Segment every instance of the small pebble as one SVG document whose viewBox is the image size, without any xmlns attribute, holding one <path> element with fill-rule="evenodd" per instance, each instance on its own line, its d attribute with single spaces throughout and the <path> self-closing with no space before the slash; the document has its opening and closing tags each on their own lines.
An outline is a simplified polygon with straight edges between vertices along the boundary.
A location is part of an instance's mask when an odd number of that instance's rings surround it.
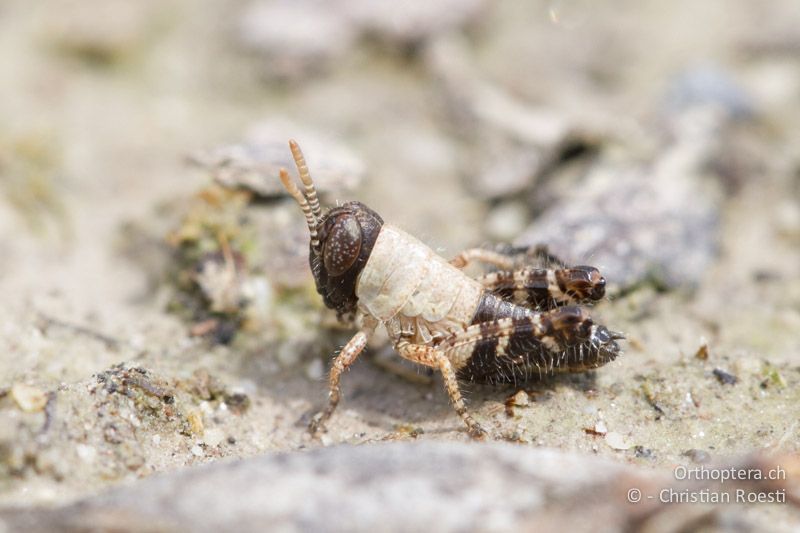
<svg viewBox="0 0 800 533">
<path fill-rule="evenodd" d="M 201 401 L 199 404 L 199 408 L 202 413 L 206 415 L 210 416 L 214 414 L 214 409 L 210 402 L 206 401 Z"/>
<path fill-rule="evenodd" d="M 217 446 L 225 439 L 225 435 L 223 431 L 219 428 L 212 428 L 204 431 L 203 442 L 207 445 L 213 447 Z"/>
<path fill-rule="evenodd" d="M 654 454 L 653 450 L 640 445 L 634 446 L 634 453 L 637 458 L 650 459 L 654 458 Z"/>
<path fill-rule="evenodd" d="M 735 375 L 731 374 L 724 370 L 716 367 L 713 371 L 713 375 L 717 378 L 720 383 L 726 385 L 733 385 L 737 383 L 738 379 Z"/>
<path fill-rule="evenodd" d="M 709 351 L 707 342 L 703 342 L 696 352 L 695 354 L 695 358 L 702 360 L 707 360 L 709 356 Z"/>
<path fill-rule="evenodd" d="M 606 442 L 612 449 L 619 450 L 626 450 L 632 447 L 632 443 L 623 435 L 617 432 L 608 432 L 605 437 Z"/>
<path fill-rule="evenodd" d="M 780 371 L 775 367 L 769 364 L 767 364 L 763 370 L 763 376 L 764 378 L 761 383 L 761 388 L 763 389 L 769 386 L 780 388 L 785 388 L 787 385 L 786 381 Z"/>
<path fill-rule="evenodd" d="M 698 449 L 689 449 L 682 453 L 682 455 L 689 458 L 695 463 L 706 463 L 710 461 L 711 457 L 707 451 Z"/>
<path fill-rule="evenodd" d="M 508 397 L 505 401 L 505 411 L 507 416 L 511 417 L 515 416 L 514 407 L 523 407 L 529 405 L 530 400 L 529 396 L 527 392 L 523 390 L 519 390 L 514 394 Z"/>
<path fill-rule="evenodd" d="M 513 399 L 513 404 L 516 406 L 528 406 L 530 402 L 529 396 L 527 392 L 523 390 L 519 390 L 514 394 Z"/>
<path fill-rule="evenodd" d="M 201 446 L 199 445 L 195 445 L 191 448 L 191 452 L 194 456 L 198 457 L 202 457 L 204 456 L 204 452 Z"/>
<path fill-rule="evenodd" d="M 198 435 L 202 435 L 204 431 L 204 426 L 202 413 L 198 410 L 191 410 L 187 416 L 187 419 L 189 423 L 192 433 Z"/>
<path fill-rule="evenodd" d="M 16 383 L 12 385 L 10 393 L 15 402 L 22 411 L 32 413 L 42 411 L 45 407 L 47 403 L 47 394 L 39 389 L 35 387 L 21 383 Z"/>
<path fill-rule="evenodd" d="M 249 407 L 251 402 L 249 398 L 246 394 L 239 392 L 233 392 L 235 393 L 225 395 L 224 402 L 228 409 L 234 414 L 239 415 L 245 412 Z"/>
<path fill-rule="evenodd" d="M 318 381 L 322 379 L 324 372 L 324 365 L 321 359 L 315 358 L 306 365 L 305 372 L 307 378 L 312 381 Z"/>
<path fill-rule="evenodd" d="M 97 453 L 95 448 L 91 446 L 84 444 L 77 444 L 75 448 L 78 456 L 83 462 L 88 463 L 92 463 L 94 460 Z"/>
<path fill-rule="evenodd" d="M 594 436 L 605 436 L 608 431 L 604 421 L 600 420 L 592 427 L 587 427 L 583 428 L 585 433 Z"/>
</svg>

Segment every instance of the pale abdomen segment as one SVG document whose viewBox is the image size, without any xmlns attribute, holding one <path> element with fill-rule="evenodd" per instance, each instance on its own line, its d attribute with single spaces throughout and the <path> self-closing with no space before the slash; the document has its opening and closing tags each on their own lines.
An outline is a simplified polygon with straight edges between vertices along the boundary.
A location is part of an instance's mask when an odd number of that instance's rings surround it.
<svg viewBox="0 0 800 533">
<path fill-rule="evenodd" d="M 463 329 L 471 323 L 483 292 L 482 285 L 448 263 L 418 239 L 391 225 L 385 224 L 382 228 L 368 261 L 358 280 L 356 292 L 360 306 L 369 314 L 384 322 L 396 319 L 405 322 L 411 321 L 427 323 L 431 328 L 450 331 L 456 327 Z"/>
</svg>

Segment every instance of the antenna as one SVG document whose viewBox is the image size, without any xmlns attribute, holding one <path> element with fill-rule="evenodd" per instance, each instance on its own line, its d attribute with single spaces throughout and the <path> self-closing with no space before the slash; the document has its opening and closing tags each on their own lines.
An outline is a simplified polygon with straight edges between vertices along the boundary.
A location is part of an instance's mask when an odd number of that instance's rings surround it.
<svg viewBox="0 0 800 533">
<path fill-rule="evenodd" d="M 321 210 L 320 205 L 315 187 L 310 175 L 304 156 L 297 142 L 292 139 L 289 144 L 300 178 L 304 186 L 306 198 L 310 207 L 312 213 L 317 219 L 321 218 Z"/>
<path fill-rule="evenodd" d="M 320 243 L 317 231 L 317 227 L 318 219 L 314 214 L 308 202 L 292 180 L 288 172 L 285 168 L 280 168 L 279 175 L 284 187 L 300 206 L 305 216 L 310 233 L 312 247 L 318 248 Z"/>
</svg>

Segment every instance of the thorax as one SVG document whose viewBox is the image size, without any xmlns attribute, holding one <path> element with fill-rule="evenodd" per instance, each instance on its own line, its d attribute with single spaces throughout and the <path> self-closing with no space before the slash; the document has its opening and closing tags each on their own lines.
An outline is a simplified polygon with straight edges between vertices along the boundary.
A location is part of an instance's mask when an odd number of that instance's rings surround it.
<svg viewBox="0 0 800 533">
<path fill-rule="evenodd" d="M 481 284 L 450 264 L 419 240 L 396 227 L 386 224 L 382 228 L 368 261 L 357 282 L 356 291 L 361 311 L 385 323 L 393 319 L 407 328 L 413 323 L 424 330 L 437 332 L 470 325 L 483 292 Z"/>
</svg>

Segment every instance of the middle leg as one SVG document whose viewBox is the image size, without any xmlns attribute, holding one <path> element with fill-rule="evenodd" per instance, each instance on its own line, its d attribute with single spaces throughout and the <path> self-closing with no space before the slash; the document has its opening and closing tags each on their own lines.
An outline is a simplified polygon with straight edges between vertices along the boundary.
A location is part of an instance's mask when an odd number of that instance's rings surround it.
<svg viewBox="0 0 800 533">
<path fill-rule="evenodd" d="M 486 264 L 502 270 L 511 270 L 528 265 L 535 265 L 545 267 L 563 268 L 567 266 L 566 262 L 551 253 L 546 245 L 525 246 L 519 247 L 507 245 L 499 246 L 494 249 L 486 248 L 471 248 L 465 250 L 449 261 L 453 266 L 462 269 L 474 262 Z"/>
<path fill-rule="evenodd" d="M 429 346 L 413 344 L 401 339 L 395 347 L 402 357 L 412 361 L 429 367 L 438 368 L 442 374 L 447 392 L 456 411 L 467 426 L 470 434 L 474 438 L 482 439 L 486 436 L 486 432 L 468 412 L 459 388 L 454 368 L 449 360 L 442 351 Z"/>
<path fill-rule="evenodd" d="M 450 264 L 460 269 L 466 268 L 470 263 L 477 262 L 488 264 L 497 268 L 509 270 L 515 267 L 513 258 L 501 253 L 482 248 L 472 248 L 463 251 L 450 260 Z"/>
</svg>

